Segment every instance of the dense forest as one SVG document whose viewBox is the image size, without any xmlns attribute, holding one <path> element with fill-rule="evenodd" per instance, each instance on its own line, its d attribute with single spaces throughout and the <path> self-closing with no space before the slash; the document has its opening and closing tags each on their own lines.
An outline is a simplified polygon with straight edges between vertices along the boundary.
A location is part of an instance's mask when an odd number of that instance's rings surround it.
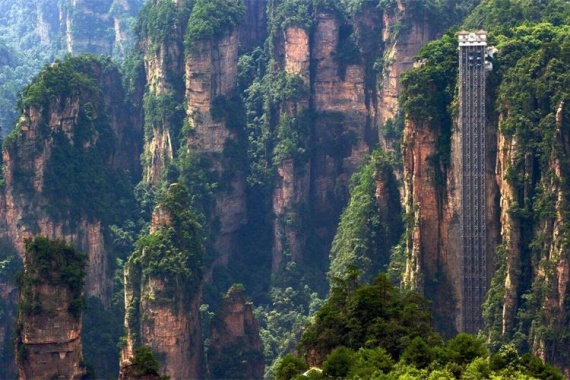
<svg viewBox="0 0 570 380">
<path fill-rule="evenodd" d="M 570 6 L 565 0 L 426 0 L 36 0 L 23 2 L 0 0 L 0 136 L 3 140 L 0 180 L 0 366 L 7 376 L 26 378 L 136 378 L 417 379 L 560 379 L 570 377 L 570 267 L 568 229 L 570 112 L 567 105 L 570 85 Z M 487 292 L 482 313 L 484 324 L 477 336 L 464 333 L 461 252 L 458 241 L 461 198 L 459 194 L 460 136 L 457 32 L 486 30 L 493 71 L 487 72 L 485 177 Z"/>
</svg>

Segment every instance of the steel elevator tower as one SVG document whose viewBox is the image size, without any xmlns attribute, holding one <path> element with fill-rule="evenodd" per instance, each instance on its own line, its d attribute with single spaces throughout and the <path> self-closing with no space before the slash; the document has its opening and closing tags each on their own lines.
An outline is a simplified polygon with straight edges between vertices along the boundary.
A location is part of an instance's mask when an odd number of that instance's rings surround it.
<svg viewBox="0 0 570 380">
<path fill-rule="evenodd" d="M 475 334 L 483 327 L 482 306 L 487 290 L 487 269 L 485 202 L 485 164 L 486 160 L 485 127 L 485 96 L 486 72 L 489 67 L 486 64 L 486 32 L 481 31 L 474 33 L 460 32 L 458 36 L 459 48 L 459 131 L 461 152 L 460 161 L 460 187 L 461 213 L 460 217 L 462 278 L 462 331 Z"/>
</svg>

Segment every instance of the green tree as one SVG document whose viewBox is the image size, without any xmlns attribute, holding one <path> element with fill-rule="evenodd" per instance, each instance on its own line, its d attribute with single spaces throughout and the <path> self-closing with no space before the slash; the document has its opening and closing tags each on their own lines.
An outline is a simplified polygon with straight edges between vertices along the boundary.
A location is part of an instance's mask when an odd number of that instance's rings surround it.
<svg viewBox="0 0 570 380">
<path fill-rule="evenodd" d="M 404 363 L 412 365 L 419 369 L 424 369 L 428 367 L 431 363 L 435 357 L 433 349 L 420 337 L 415 337 L 410 343 L 403 351 L 402 354 L 401 359 Z"/>
<path fill-rule="evenodd" d="M 354 362 L 355 356 L 355 352 L 347 347 L 340 346 L 336 348 L 330 353 L 326 359 L 323 364 L 323 373 L 325 376 L 337 379 L 341 379 L 346 378 Z"/>
<path fill-rule="evenodd" d="M 488 356 L 489 352 L 483 341 L 467 333 L 461 333 L 448 341 L 446 345 L 448 352 L 449 359 L 460 365 L 465 365 L 472 362 L 477 358 L 484 358 Z"/>
<path fill-rule="evenodd" d="M 275 374 L 275 380 L 291 380 L 306 371 L 308 368 L 307 364 L 302 359 L 291 354 L 287 354 L 286 356 L 280 359 L 276 367 Z"/>
<path fill-rule="evenodd" d="M 132 359 L 132 368 L 134 376 L 157 375 L 160 367 L 159 363 L 153 354 L 150 348 L 145 346 L 141 346 L 134 350 L 134 355 Z"/>
</svg>

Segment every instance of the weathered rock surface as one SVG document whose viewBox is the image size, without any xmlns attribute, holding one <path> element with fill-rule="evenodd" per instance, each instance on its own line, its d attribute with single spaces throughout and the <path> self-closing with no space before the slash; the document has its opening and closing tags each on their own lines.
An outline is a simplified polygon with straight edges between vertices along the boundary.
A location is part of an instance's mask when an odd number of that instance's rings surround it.
<svg viewBox="0 0 570 380">
<path fill-rule="evenodd" d="M 400 77 L 406 71 L 412 68 L 419 50 L 428 42 L 434 39 L 438 29 L 431 24 L 429 19 L 419 19 L 411 22 L 402 1 L 398 1 L 397 10 L 383 13 L 383 28 L 382 39 L 384 46 L 383 64 L 380 82 L 380 90 L 378 94 L 379 121 L 382 147 L 386 149 L 394 149 L 393 144 L 395 142 L 385 136 L 384 126 L 389 120 L 396 121 L 399 111 Z M 410 27 L 409 31 L 395 32 L 396 24 L 408 23 Z"/>
<path fill-rule="evenodd" d="M 68 311 L 70 301 L 69 290 L 64 286 L 42 285 L 33 290 L 35 294 L 40 300 L 41 309 L 47 311 L 39 314 L 21 318 L 21 330 L 20 334 L 21 340 L 18 344 L 17 359 L 21 379 L 48 379 L 54 376 L 62 376 L 67 379 L 80 379 L 85 372 L 82 363 L 81 319 L 74 316 Z"/>
<path fill-rule="evenodd" d="M 55 244 L 42 237 L 41 242 L 26 251 L 24 261 L 24 272 L 20 278 L 20 307 L 15 337 L 16 345 L 16 361 L 19 373 L 19 379 L 49 379 L 53 378 L 80 379 L 86 372 L 83 363 L 81 331 L 82 331 L 82 313 L 80 304 L 82 295 L 82 283 L 83 273 L 78 273 L 74 270 L 82 271 L 82 264 L 73 266 L 73 274 L 69 274 L 71 261 L 82 260 L 72 247 L 64 248 L 62 240 Z M 70 276 L 75 276 L 76 280 L 70 285 Z M 26 242 L 31 245 L 36 243 Z"/>
<path fill-rule="evenodd" d="M 147 346 L 156 354 L 160 365 L 160 375 L 168 376 L 172 379 L 194 379 L 203 377 L 203 351 L 199 310 L 202 299 L 201 280 L 201 247 L 192 239 L 197 239 L 194 225 L 189 225 L 184 216 L 188 206 L 184 198 L 173 198 L 174 202 L 160 203 L 154 210 L 148 238 L 141 248 L 132 255 L 125 267 L 125 306 L 126 310 L 125 325 L 127 332 L 126 345 L 121 352 L 121 363 L 122 373 L 128 372 L 135 349 L 141 346 Z M 176 191 L 177 184 L 172 184 L 168 191 L 171 198 Z M 163 242 L 157 245 L 154 241 Z M 162 244 L 166 244 L 168 248 L 164 248 Z"/>
<path fill-rule="evenodd" d="M 103 231 L 105 227 L 98 215 L 89 210 L 87 204 L 74 204 L 72 195 L 54 192 L 54 173 L 58 170 L 52 166 L 60 159 L 66 145 L 74 146 L 76 141 L 85 136 L 84 112 L 95 112 L 90 115 L 94 126 L 88 141 L 84 141 L 82 146 L 76 146 L 79 155 L 85 157 L 102 153 L 103 170 L 131 173 L 136 176 L 139 171 L 136 155 L 139 150 L 137 139 L 140 135 L 127 113 L 118 70 L 104 68 L 102 63 L 93 60 L 86 68 L 88 76 L 93 80 L 101 94 L 84 91 L 53 97 L 43 106 L 33 105 L 23 110 L 18 129 L 13 132 L 14 139 L 6 144 L 3 153 L 5 184 L 1 195 L 0 212 L 1 236 L 11 241 L 22 256 L 24 249 L 24 239 L 39 235 L 54 239 L 65 238 L 80 249 L 88 253 L 90 262 L 86 282 L 86 294 L 100 298 L 105 305 L 111 299 L 111 275 L 109 271 L 109 257 L 112 247 Z M 74 180 L 78 179 L 57 177 L 57 181 Z M 88 177 L 86 183 L 94 182 L 98 178 Z M 51 205 L 66 205 L 55 211 Z M 93 104 L 100 107 L 92 111 Z M 59 156 L 51 156 L 55 150 Z M 74 176 L 69 171 L 66 176 Z M 95 176 L 104 173 L 91 173 Z"/>
<path fill-rule="evenodd" d="M 229 378 L 232 374 L 237 375 L 241 378 L 258 379 L 263 377 L 264 371 L 263 347 L 259 332 L 259 327 L 253 315 L 253 304 L 246 301 L 242 291 L 233 286 L 225 296 L 212 324 L 209 340 L 208 361 L 210 371 L 212 378 Z"/>
<path fill-rule="evenodd" d="M 239 36 L 238 30 L 229 30 L 220 39 L 195 41 L 189 51 L 186 61 L 186 97 L 188 120 L 192 131 L 187 138 L 187 152 L 210 162 L 208 170 L 219 178 L 225 178 L 224 182 L 214 194 L 214 209 L 210 217 L 219 219 L 219 228 L 215 233 L 214 245 L 217 253 L 214 265 L 226 265 L 237 252 L 239 232 L 247 221 L 245 194 L 245 174 L 242 169 L 234 164 L 237 157 L 230 157 L 227 152 L 230 146 L 243 144 L 243 126 L 231 127 L 233 115 L 227 112 L 236 88 Z"/>
<path fill-rule="evenodd" d="M 119 202 L 127 201 L 128 195 L 119 195 L 120 200 L 103 188 L 102 181 L 110 181 L 110 177 L 117 175 L 128 182 L 129 175 L 138 176 L 140 172 L 137 157 L 140 151 L 140 132 L 136 130 L 136 123 L 128 114 L 118 70 L 108 62 L 87 59 L 85 65 L 79 64 L 81 73 L 90 79 L 96 90 L 91 92 L 87 87 L 49 98 L 45 103 L 32 104 L 24 109 L 17 128 L 4 146 L 3 154 L 5 186 L 0 190 L 0 237 L 22 257 L 24 252 L 24 239 L 40 235 L 52 239 L 63 238 L 88 254 L 90 264 L 87 270 L 85 289 L 86 296 L 98 297 L 105 306 L 109 306 L 112 294 L 112 260 L 114 248 L 108 229 L 110 223 L 117 223 L 111 216 L 110 208 L 119 210 Z M 10 278 L 1 284 L 7 316 L 14 300 L 15 287 Z M 0 329 L 0 337 L 4 342 L 9 334 L 9 328 Z M 113 189 L 119 191 L 117 177 L 113 177 Z M 60 62 L 48 70 L 58 70 L 57 65 L 68 65 Z M 12 322 L 8 321 L 5 327 L 12 326 Z"/>
</svg>

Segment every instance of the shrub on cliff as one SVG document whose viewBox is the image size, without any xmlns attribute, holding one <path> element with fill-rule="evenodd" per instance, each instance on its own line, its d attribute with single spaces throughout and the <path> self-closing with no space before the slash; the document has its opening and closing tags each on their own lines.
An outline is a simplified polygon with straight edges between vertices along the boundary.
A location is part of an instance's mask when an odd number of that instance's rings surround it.
<svg viewBox="0 0 570 380">
<path fill-rule="evenodd" d="M 242 20 L 245 14 L 245 7 L 242 0 L 197 0 L 191 13 L 185 38 L 185 44 L 190 47 L 194 41 L 221 37 L 226 32 L 239 24 Z"/>
<path fill-rule="evenodd" d="M 61 239 L 53 240 L 43 237 L 37 237 L 33 239 L 25 239 L 25 270 L 16 277 L 22 294 L 20 305 L 21 310 L 26 314 L 42 313 L 41 301 L 33 288 L 43 284 L 51 286 L 65 285 L 68 289 L 70 297 L 69 304 L 69 312 L 78 318 L 83 308 L 83 288 L 85 276 L 85 268 L 87 264 L 87 255 L 79 251 Z"/>
</svg>

